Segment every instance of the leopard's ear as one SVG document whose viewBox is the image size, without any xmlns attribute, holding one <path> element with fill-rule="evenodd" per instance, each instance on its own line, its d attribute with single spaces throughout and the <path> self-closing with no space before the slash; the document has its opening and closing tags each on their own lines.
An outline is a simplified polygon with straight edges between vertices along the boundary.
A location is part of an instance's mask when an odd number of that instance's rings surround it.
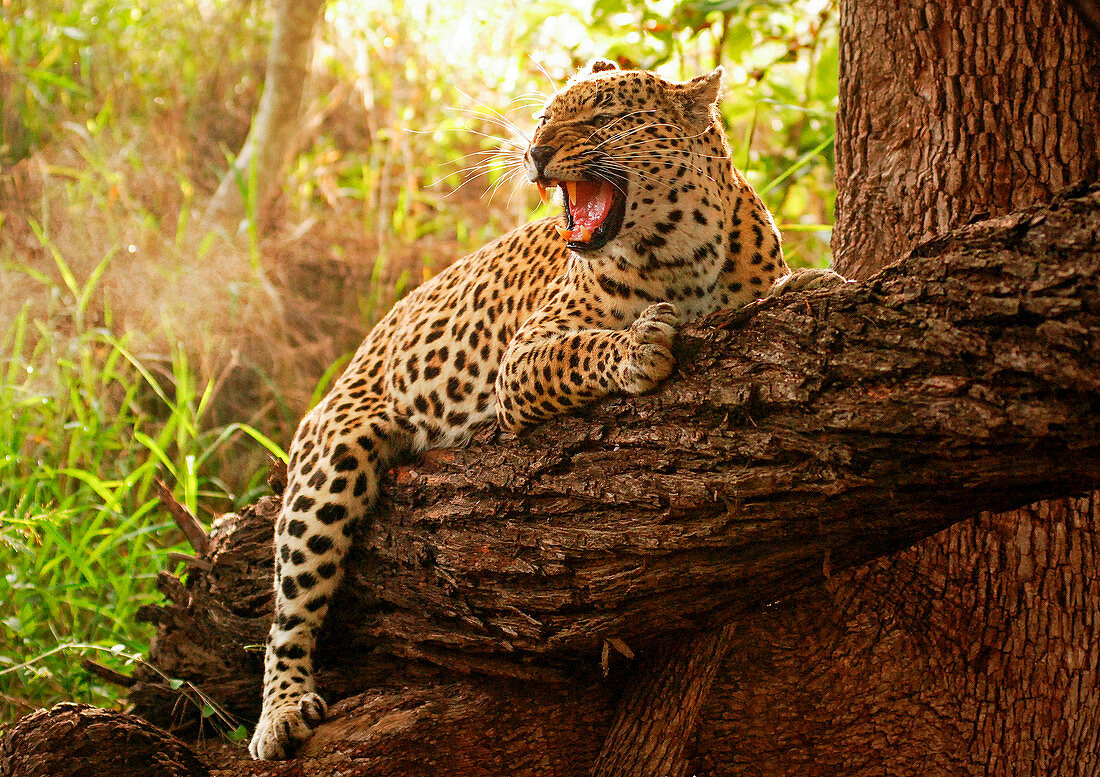
<svg viewBox="0 0 1100 777">
<path fill-rule="evenodd" d="M 677 85 L 680 91 L 680 99 L 689 122 L 702 128 L 708 125 L 713 117 L 713 109 L 720 99 L 724 70 L 719 65 L 715 70 L 707 74 Z"/>
<path fill-rule="evenodd" d="M 604 58 L 597 58 L 588 62 L 582 71 L 582 75 L 588 75 L 611 70 L 619 70 L 618 64 L 611 60 Z"/>
</svg>

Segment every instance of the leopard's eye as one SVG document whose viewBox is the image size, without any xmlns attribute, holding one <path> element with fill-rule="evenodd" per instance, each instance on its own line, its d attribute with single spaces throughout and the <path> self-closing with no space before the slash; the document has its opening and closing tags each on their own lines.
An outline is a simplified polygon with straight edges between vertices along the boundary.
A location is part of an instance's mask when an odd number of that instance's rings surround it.
<svg viewBox="0 0 1100 777">
<path fill-rule="evenodd" d="M 597 126 L 601 127 L 609 123 L 615 119 L 614 114 L 597 114 L 592 117 L 591 123 Z"/>
<path fill-rule="evenodd" d="M 549 121 L 549 117 L 547 113 L 543 113 L 535 116 L 535 118 L 538 122 L 538 126 L 541 127 L 545 125 Z"/>
</svg>

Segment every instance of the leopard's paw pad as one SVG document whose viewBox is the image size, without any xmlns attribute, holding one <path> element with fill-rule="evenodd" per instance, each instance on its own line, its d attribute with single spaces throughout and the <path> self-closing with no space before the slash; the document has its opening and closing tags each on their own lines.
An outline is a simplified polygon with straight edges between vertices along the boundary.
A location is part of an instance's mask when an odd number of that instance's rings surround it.
<svg viewBox="0 0 1100 777">
<path fill-rule="evenodd" d="M 265 707 L 248 748 L 253 758 L 259 760 L 284 760 L 292 757 L 295 751 L 312 735 L 313 730 L 324 720 L 328 707 L 317 693 L 308 693 L 295 700 L 284 700 L 280 706 Z"/>
</svg>

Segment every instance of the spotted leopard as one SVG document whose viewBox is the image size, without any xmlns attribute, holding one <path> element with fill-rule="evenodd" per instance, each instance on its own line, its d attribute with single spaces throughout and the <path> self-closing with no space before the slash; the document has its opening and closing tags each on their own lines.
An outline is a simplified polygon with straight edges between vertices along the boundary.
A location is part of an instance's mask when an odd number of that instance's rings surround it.
<svg viewBox="0 0 1100 777">
<path fill-rule="evenodd" d="M 675 366 L 670 348 L 678 322 L 744 303 L 792 285 L 771 215 L 733 164 L 717 109 L 722 69 L 680 84 L 646 71 L 624 71 L 608 60 L 594 60 L 551 98 L 522 160 L 529 179 L 544 189 L 559 188 L 565 216 L 531 222 L 460 260 L 404 298 L 373 328 L 327 397 L 304 418 L 291 445 L 287 488 L 275 532 L 275 614 L 266 649 L 262 714 L 249 748 L 254 758 L 289 758 L 325 715 L 326 707 L 315 686 L 312 663 L 316 636 L 338 583 L 354 520 L 368 513 L 376 501 L 380 469 L 397 453 L 464 444 L 478 427 L 495 421 L 514 432 L 614 392 L 637 394 L 655 387 Z M 819 272 L 808 279 L 816 285 L 825 277 Z"/>
</svg>

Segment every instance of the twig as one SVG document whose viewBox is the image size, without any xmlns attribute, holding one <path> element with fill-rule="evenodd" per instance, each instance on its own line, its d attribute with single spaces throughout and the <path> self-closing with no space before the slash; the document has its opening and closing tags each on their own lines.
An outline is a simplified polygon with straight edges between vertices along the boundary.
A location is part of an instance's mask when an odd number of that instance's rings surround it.
<svg viewBox="0 0 1100 777">
<path fill-rule="evenodd" d="M 208 572 L 214 567 L 211 561 L 184 553 L 175 551 L 170 551 L 167 555 L 170 560 L 183 563 L 190 567 Z"/>
<path fill-rule="evenodd" d="M 287 465 L 279 459 L 269 455 L 270 469 L 269 476 L 267 482 L 273 493 L 278 496 L 282 495 L 286 488 L 288 483 Z"/>
<path fill-rule="evenodd" d="M 111 669 L 88 658 L 81 659 L 81 666 L 87 671 L 110 683 L 123 687 L 130 688 L 137 682 L 129 676 Z"/>
<path fill-rule="evenodd" d="M 172 517 L 198 555 L 204 557 L 208 556 L 211 548 L 211 541 L 200 521 L 175 499 L 170 490 L 161 480 L 157 478 L 156 483 L 160 500 L 167 508 Z"/>
</svg>

